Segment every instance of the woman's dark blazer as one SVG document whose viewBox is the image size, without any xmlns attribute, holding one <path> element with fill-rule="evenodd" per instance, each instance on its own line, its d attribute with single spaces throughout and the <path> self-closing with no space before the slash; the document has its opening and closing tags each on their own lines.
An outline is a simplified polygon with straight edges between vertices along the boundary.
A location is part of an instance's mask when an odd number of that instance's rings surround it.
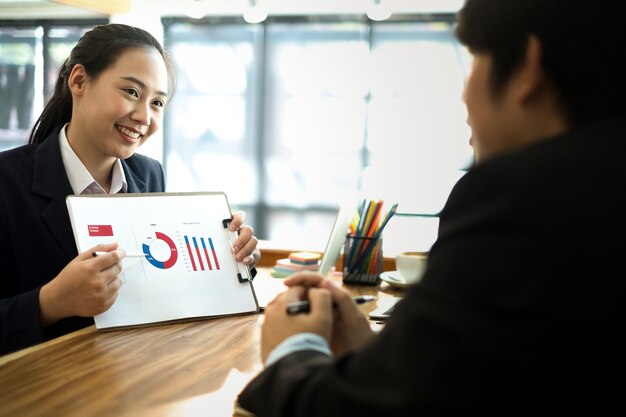
<svg viewBox="0 0 626 417">
<path fill-rule="evenodd" d="M 29 144 L 0 153 L 0 354 L 9 352 L 41 342 L 92 324 L 93 318 L 70 317 L 45 328 L 40 324 L 39 298 L 40 288 L 56 276 L 78 254 L 69 218 L 65 200 L 73 192 L 63 164 L 58 137 L 59 127 L 39 145 Z M 129 192 L 163 192 L 165 185 L 163 169 L 159 162 L 143 155 L 135 154 L 122 162 Z"/>
</svg>

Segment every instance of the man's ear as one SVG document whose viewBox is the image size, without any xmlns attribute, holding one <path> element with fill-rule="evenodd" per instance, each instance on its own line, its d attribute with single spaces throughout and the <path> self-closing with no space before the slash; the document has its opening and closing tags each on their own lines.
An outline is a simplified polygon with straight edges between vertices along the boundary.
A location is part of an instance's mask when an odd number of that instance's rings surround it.
<svg viewBox="0 0 626 417">
<path fill-rule="evenodd" d="M 81 64 L 76 64 L 72 69 L 69 76 L 68 81 L 68 87 L 72 93 L 72 95 L 81 95 L 88 80 L 88 76 L 84 66 Z"/>
<path fill-rule="evenodd" d="M 542 92 L 545 87 L 546 78 L 542 66 L 542 48 L 540 40 L 534 35 L 530 35 L 528 38 L 524 60 L 518 73 L 519 74 L 517 92 L 516 96 L 521 103 L 526 103 L 536 95 Z"/>
</svg>

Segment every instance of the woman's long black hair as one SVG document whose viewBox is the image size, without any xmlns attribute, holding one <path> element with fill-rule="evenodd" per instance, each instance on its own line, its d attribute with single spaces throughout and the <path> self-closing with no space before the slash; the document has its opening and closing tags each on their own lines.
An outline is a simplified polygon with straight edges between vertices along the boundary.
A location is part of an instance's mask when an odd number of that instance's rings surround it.
<svg viewBox="0 0 626 417">
<path fill-rule="evenodd" d="M 29 137 L 29 143 L 41 143 L 58 127 L 70 121 L 72 112 L 72 97 L 68 85 L 68 79 L 74 66 L 81 63 L 90 77 L 95 78 L 115 62 L 118 57 L 125 51 L 131 48 L 156 49 L 164 59 L 168 72 L 170 93 L 175 89 L 175 78 L 173 64 L 159 42 L 147 31 L 132 26 L 121 24 L 107 24 L 97 26 L 83 35 L 68 57 L 60 67 L 59 74 L 52 95 L 46 104 L 43 111 L 35 123 Z"/>
</svg>

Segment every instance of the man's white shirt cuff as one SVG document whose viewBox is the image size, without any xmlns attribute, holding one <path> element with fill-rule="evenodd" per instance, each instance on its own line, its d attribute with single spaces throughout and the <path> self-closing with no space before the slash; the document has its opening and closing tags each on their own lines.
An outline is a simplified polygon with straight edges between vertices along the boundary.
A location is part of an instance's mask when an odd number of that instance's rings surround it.
<svg viewBox="0 0 626 417">
<path fill-rule="evenodd" d="M 286 356 L 297 351 L 308 350 L 313 350 L 332 356 L 330 348 L 326 340 L 318 334 L 314 333 L 300 333 L 289 337 L 279 344 L 268 356 L 265 362 L 265 366 L 267 367 Z"/>
</svg>

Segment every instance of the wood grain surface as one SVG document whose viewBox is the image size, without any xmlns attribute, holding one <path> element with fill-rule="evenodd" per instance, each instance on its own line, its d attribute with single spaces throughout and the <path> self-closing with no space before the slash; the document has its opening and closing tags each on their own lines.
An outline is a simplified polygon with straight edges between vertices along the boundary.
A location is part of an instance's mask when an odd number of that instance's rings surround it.
<svg viewBox="0 0 626 417">
<path fill-rule="evenodd" d="M 92 326 L 39 345 L 0 357 L 0 417 L 88 417 L 133 416 L 150 417 L 245 416 L 234 408 L 238 392 L 262 369 L 260 357 L 260 332 L 263 314 L 244 315 L 156 325 L 138 328 L 101 331 Z M 401 292 L 383 283 L 377 287 L 357 286 L 346 287 L 354 294 L 374 294 L 380 297 L 401 296 Z M 269 268 L 261 268 L 255 282 L 261 285 L 264 279 L 271 280 Z M 376 307 L 375 302 L 361 306 L 365 315 Z"/>
</svg>

